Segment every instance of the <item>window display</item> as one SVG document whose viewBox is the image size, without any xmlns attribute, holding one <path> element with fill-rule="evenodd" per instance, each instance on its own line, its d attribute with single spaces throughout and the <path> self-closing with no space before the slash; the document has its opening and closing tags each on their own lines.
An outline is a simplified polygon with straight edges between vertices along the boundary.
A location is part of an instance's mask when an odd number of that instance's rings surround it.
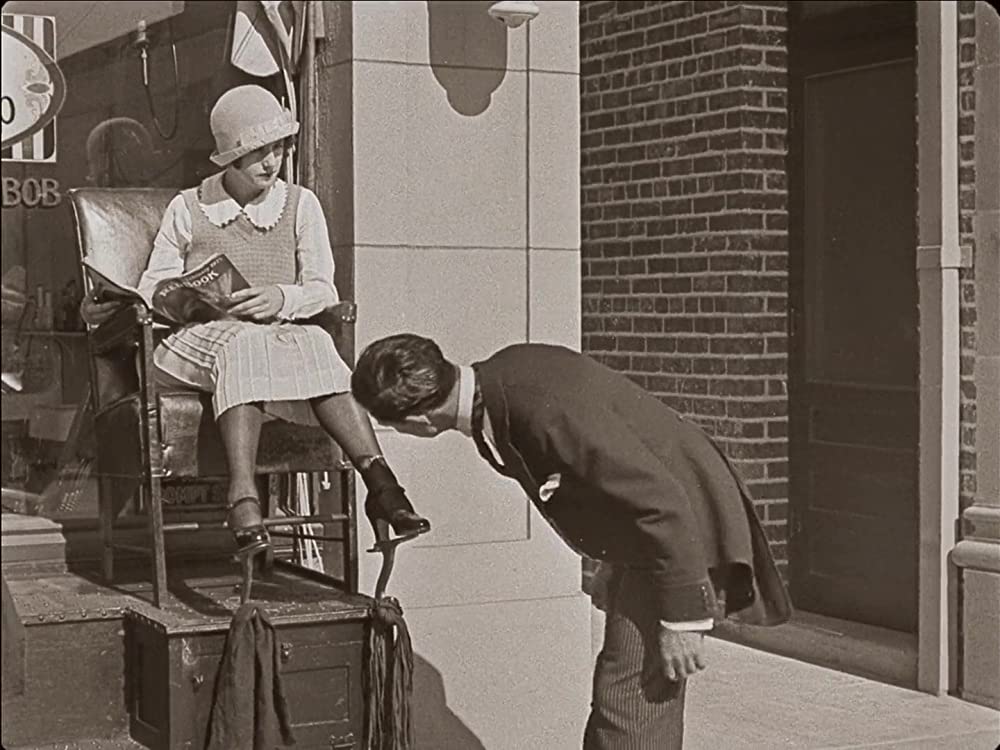
<svg viewBox="0 0 1000 750">
<path fill-rule="evenodd" d="M 214 169 L 208 157 L 214 147 L 207 114 L 222 91 L 253 80 L 280 95 L 286 89 L 277 65 L 267 66 L 271 50 L 262 43 L 236 2 L 7 2 L 3 6 L 2 283 L 2 472 L 3 512 L 60 518 L 97 516 L 97 484 L 93 464 L 93 433 L 88 411 L 89 385 L 86 332 L 77 312 L 83 288 L 66 191 L 82 186 L 183 188 L 195 185 Z"/>
</svg>

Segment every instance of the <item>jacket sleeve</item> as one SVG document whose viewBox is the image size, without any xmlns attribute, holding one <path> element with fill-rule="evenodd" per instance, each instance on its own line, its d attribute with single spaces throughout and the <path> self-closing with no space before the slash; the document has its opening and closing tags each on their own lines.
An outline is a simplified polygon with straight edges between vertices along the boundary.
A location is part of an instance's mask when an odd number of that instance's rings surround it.
<svg viewBox="0 0 1000 750">
<path fill-rule="evenodd" d="M 648 568 L 656 598 L 656 612 L 659 619 L 672 622 L 685 622 L 710 618 L 715 614 L 715 591 L 710 581 L 697 522 L 682 484 L 619 415 L 595 403 L 573 409 L 553 408 L 554 399 L 544 399 L 539 411 L 544 417 L 533 421 L 535 436 L 546 455 L 560 462 L 579 480 L 609 498 L 618 511 L 631 519 L 642 541 L 632 564 Z"/>
</svg>

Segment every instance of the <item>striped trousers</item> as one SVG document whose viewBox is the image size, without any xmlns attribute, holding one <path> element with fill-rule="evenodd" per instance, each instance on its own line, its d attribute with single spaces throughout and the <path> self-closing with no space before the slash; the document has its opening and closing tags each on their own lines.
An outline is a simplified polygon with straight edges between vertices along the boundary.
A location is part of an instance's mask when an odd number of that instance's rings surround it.
<svg viewBox="0 0 1000 750">
<path fill-rule="evenodd" d="M 583 750 L 678 750 L 682 749 L 685 681 L 672 682 L 663 675 L 657 639 L 658 617 L 652 606 L 653 597 L 648 581 L 641 572 L 616 566 L 608 581 L 606 622 L 603 647 L 598 657 L 594 675 L 592 708 L 584 736 Z"/>
</svg>

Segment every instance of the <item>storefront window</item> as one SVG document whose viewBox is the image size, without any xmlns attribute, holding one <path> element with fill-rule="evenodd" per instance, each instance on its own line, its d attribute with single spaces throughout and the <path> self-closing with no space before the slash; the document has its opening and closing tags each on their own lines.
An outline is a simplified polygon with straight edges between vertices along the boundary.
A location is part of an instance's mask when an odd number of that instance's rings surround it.
<svg viewBox="0 0 1000 750">
<path fill-rule="evenodd" d="M 253 81 L 280 93 L 280 76 L 255 77 L 232 64 L 236 2 L 8 2 L 3 5 L 3 24 L 53 56 L 65 82 L 65 100 L 54 121 L 15 144 L 4 143 L 2 229 L 2 475 L 4 516 L 11 513 L 63 518 L 97 517 L 97 485 L 92 426 L 88 411 L 89 378 L 86 333 L 77 311 L 83 288 L 66 190 L 81 186 L 186 188 L 214 171 L 208 157 L 213 147 L 208 114 L 217 97 L 227 88 Z M 4 37 L 4 87 L 8 87 L 8 39 Z"/>
</svg>

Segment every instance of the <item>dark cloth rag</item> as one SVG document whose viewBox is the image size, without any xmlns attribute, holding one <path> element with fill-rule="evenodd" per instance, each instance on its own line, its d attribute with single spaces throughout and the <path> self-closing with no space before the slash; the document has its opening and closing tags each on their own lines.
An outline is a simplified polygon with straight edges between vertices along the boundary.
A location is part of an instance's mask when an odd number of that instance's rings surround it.
<svg viewBox="0 0 1000 750">
<path fill-rule="evenodd" d="M 366 674 L 367 704 L 368 708 L 366 724 L 367 746 L 373 750 L 411 750 L 413 743 L 410 707 L 413 683 L 413 654 L 410 636 L 398 601 L 391 597 L 384 597 L 373 604 L 368 641 L 368 654 Z"/>
<path fill-rule="evenodd" d="M 19 616 L 12 596 L 8 588 L 5 578 L 2 578 L 2 695 L 5 697 L 23 694 L 24 686 L 25 636 L 24 626 Z"/>
<path fill-rule="evenodd" d="M 207 750 L 269 750 L 295 744 L 289 712 L 281 681 L 279 644 L 272 624 L 263 609 L 252 601 L 238 608 L 231 622 L 217 679 L 211 712 Z"/>
</svg>

